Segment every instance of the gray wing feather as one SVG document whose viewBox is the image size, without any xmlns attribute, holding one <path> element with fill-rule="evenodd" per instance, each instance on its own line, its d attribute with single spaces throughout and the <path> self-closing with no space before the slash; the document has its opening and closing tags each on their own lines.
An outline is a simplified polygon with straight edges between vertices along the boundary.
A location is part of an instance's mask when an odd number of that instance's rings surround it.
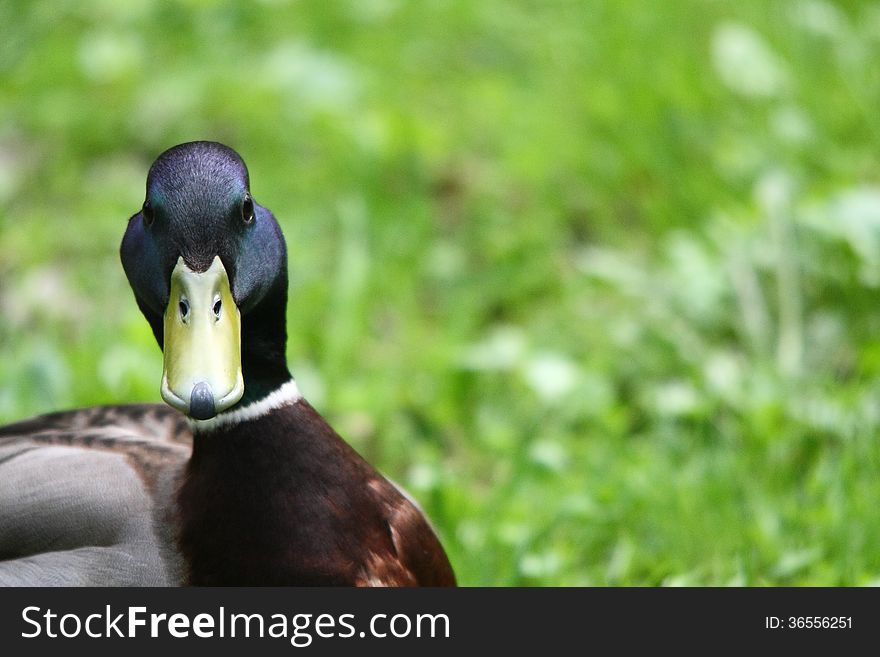
<svg viewBox="0 0 880 657">
<path fill-rule="evenodd" d="M 173 415 L 153 412 L 151 407 L 112 407 L 45 416 L 0 429 L 0 585 L 62 586 L 81 585 L 171 585 L 179 583 L 183 569 L 173 542 L 173 498 L 176 482 L 189 455 L 188 437 Z M 131 408 L 139 408 L 138 414 L 131 414 Z"/>
</svg>

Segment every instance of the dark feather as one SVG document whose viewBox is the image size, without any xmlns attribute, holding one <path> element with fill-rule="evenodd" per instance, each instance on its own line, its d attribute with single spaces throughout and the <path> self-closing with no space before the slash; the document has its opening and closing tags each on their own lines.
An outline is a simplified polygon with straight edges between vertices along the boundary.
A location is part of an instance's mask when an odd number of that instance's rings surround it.
<svg viewBox="0 0 880 657">
<path fill-rule="evenodd" d="M 244 425 L 195 437 L 194 450 L 179 497 L 182 551 L 191 567 L 190 582 L 196 585 L 454 585 L 454 575 L 436 537 L 420 512 L 337 435 L 312 407 L 302 400 Z"/>
</svg>

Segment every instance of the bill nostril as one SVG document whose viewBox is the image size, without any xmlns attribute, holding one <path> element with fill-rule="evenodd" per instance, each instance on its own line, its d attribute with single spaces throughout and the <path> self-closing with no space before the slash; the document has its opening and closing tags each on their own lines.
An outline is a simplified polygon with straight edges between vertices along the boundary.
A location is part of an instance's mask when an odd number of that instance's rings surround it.
<svg viewBox="0 0 880 657">
<path fill-rule="evenodd" d="M 194 386 L 191 394 L 189 415 L 194 418 L 200 420 L 206 420 L 215 416 L 216 412 L 213 393 L 210 385 L 206 382 L 200 382 Z"/>
<path fill-rule="evenodd" d="M 181 320 L 185 322 L 187 320 L 189 313 L 189 303 L 185 298 L 181 298 L 179 305 L 179 311 Z"/>
</svg>

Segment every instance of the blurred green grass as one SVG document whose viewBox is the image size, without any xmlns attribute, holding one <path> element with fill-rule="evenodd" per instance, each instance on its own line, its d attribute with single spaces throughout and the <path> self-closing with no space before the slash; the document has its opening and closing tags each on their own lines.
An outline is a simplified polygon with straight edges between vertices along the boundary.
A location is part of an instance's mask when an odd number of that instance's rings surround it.
<svg viewBox="0 0 880 657">
<path fill-rule="evenodd" d="M 146 170 L 157 153 L 181 141 L 215 138 L 238 149 L 249 164 L 255 197 L 276 212 L 290 250 L 289 361 L 305 393 L 355 447 L 418 498 L 436 523 L 462 583 L 470 585 L 855 585 L 880 583 L 880 451 L 876 439 L 880 417 L 880 143 L 879 4 L 822 0 L 723 3 L 710 0 L 551 2 L 353 0 L 349 2 L 115 2 L 0 3 L 0 422 L 66 407 L 159 399 L 160 354 L 131 297 L 116 254 L 126 220 L 142 203 Z"/>
</svg>

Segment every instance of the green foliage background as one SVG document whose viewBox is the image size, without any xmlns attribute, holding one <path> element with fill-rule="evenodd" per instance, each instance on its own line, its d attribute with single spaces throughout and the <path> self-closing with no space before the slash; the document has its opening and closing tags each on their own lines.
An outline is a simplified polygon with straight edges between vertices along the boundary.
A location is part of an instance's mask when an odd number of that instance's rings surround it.
<svg viewBox="0 0 880 657">
<path fill-rule="evenodd" d="M 470 585 L 855 585 L 880 583 L 880 446 L 880 119 L 880 3 L 821 0 L 721 2 L 716 0 L 504 2 L 500 0 L 285 2 L 62 0 L 0 3 L 0 422 L 66 407 L 158 399 L 161 356 L 127 286 L 116 252 L 127 219 L 141 205 L 146 170 L 157 153 L 181 141 L 214 138 L 238 149 L 250 165 L 253 194 L 281 220 L 290 251 L 289 361 L 305 393 L 360 452 L 417 496 L 436 523 L 462 583 Z"/>
</svg>

